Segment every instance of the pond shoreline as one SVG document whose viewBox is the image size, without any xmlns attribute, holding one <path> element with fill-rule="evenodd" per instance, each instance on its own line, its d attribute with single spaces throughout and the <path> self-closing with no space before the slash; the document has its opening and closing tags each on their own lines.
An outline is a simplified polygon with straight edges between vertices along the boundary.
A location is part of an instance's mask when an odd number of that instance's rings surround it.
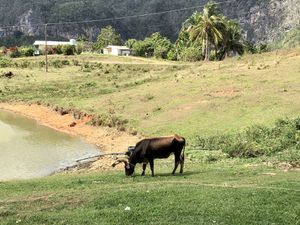
<svg viewBox="0 0 300 225">
<path fill-rule="evenodd" d="M 97 146 L 102 153 L 122 152 L 126 151 L 128 146 L 135 144 L 141 137 L 132 135 L 125 132 L 119 131 L 113 128 L 105 127 L 94 127 L 87 124 L 91 118 L 87 117 L 76 119 L 71 114 L 61 115 L 50 108 L 45 106 L 35 104 L 15 103 L 0 103 L 0 110 L 8 111 L 14 113 L 36 120 L 38 123 L 56 130 L 62 132 L 79 137 L 86 142 Z M 81 165 L 75 166 L 63 171 L 103 171 L 112 170 L 111 164 L 115 159 L 115 157 L 105 156 L 91 163 L 87 163 L 83 166 Z"/>
</svg>

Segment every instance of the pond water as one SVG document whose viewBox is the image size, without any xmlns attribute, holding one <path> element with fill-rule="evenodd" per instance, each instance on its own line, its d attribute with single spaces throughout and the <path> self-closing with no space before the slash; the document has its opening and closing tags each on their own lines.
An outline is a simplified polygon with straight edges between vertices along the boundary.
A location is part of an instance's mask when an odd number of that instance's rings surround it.
<svg viewBox="0 0 300 225">
<path fill-rule="evenodd" d="M 0 111 L 0 181 L 20 179 L 25 179 L 44 176 L 48 175 L 58 170 L 75 164 L 76 160 L 92 156 L 99 154 L 99 150 L 94 146 L 85 143 L 78 138 L 68 135 L 38 124 L 36 121 L 17 115 L 8 112 Z"/>
</svg>

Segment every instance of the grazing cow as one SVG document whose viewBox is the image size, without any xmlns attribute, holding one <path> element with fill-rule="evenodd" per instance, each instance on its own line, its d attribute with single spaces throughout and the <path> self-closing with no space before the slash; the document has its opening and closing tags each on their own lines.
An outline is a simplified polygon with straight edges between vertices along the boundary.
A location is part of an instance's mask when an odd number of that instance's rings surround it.
<svg viewBox="0 0 300 225">
<path fill-rule="evenodd" d="M 185 140 L 183 137 L 176 135 L 168 137 L 150 138 L 152 139 L 144 139 L 137 143 L 135 147 L 132 151 L 128 153 L 129 157 L 128 161 L 126 160 L 118 160 L 111 166 L 115 166 L 122 162 L 125 164 L 125 175 L 129 176 L 134 174 L 134 170 L 137 163 L 143 163 L 143 171 L 141 175 L 145 175 L 145 170 L 148 162 L 149 162 L 152 174 L 154 177 L 154 159 L 159 158 L 167 158 L 173 153 L 175 157 L 175 166 L 173 170 L 172 174 L 174 174 L 180 162 L 180 173 L 184 172 L 183 171 L 184 161 L 184 154 Z"/>
</svg>

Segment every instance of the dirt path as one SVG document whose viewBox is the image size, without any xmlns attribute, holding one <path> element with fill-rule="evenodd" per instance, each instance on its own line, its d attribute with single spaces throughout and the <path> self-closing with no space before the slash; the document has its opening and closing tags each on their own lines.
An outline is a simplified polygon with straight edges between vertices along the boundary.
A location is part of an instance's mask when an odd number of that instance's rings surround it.
<svg viewBox="0 0 300 225">
<path fill-rule="evenodd" d="M 82 119 L 76 120 L 72 115 L 68 114 L 62 116 L 53 110 L 47 107 L 39 105 L 30 105 L 15 103 L 0 103 L 0 109 L 8 111 L 15 113 L 34 119 L 39 123 L 57 130 L 63 132 L 82 138 L 86 142 L 96 145 L 102 153 L 121 152 L 126 151 L 128 146 L 133 145 L 138 141 L 141 137 L 131 135 L 125 132 L 120 132 L 115 129 L 106 127 L 94 127 L 86 124 L 90 118 L 86 117 Z M 74 168 L 74 170 L 112 170 L 111 164 L 115 159 L 115 157 L 101 157 L 101 158 L 84 169 Z M 74 121 L 77 124 L 74 126 L 70 126 Z"/>
</svg>

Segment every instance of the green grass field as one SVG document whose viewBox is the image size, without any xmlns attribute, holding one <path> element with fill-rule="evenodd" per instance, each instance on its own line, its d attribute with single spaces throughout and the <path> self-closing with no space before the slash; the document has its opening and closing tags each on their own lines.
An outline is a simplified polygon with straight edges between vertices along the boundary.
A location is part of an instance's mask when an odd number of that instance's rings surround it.
<svg viewBox="0 0 300 225">
<path fill-rule="evenodd" d="M 123 173 L 115 172 L 100 174 L 95 173 L 82 175 L 60 175 L 29 181 L 0 183 L 0 224 L 7 224 L 133 224 L 261 224 L 299 224 L 300 218 L 300 179 L 299 172 L 286 172 L 251 162 L 243 162 L 235 160 L 209 164 L 202 164 L 189 161 L 183 175 L 174 176 L 170 175 L 173 164 L 171 160 L 158 161 L 157 176 L 152 178 L 149 174 L 145 177 L 125 178 Z M 127 212 L 125 207 L 131 207 Z M 141 172 L 140 167 L 137 173 Z"/>
<path fill-rule="evenodd" d="M 282 168 L 269 163 L 272 158 L 267 156 L 251 159 L 230 159 L 218 151 L 204 152 L 192 152 L 191 146 L 197 142 L 197 136 L 206 136 L 235 133 L 254 124 L 272 125 L 276 119 L 299 117 L 300 105 L 300 49 L 294 49 L 257 55 L 247 55 L 240 58 L 230 58 L 222 62 L 196 63 L 186 63 L 162 61 L 130 57 L 107 57 L 96 55 L 84 55 L 67 57 L 61 56 L 50 56 L 50 72 L 46 74 L 41 62 L 44 58 L 38 57 L 30 59 L 14 59 L 10 67 L 0 68 L 0 75 L 9 71 L 15 74 L 12 79 L 0 77 L 0 101 L 17 101 L 63 107 L 86 112 L 107 120 L 109 124 L 114 118 L 124 122 L 111 125 L 124 126 L 128 131 L 135 130 L 146 136 L 166 135 L 177 133 L 187 138 L 190 152 L 183 175 L 170 176 L 173 165 L 173 158 L 166 160 L 156 160 L 155 165 L 156 177 L 152 178 L 149 174 L 145 177 L 126 178 L 121 171 L 101 173 L 71 174 L 61 174 L 44 178 L 22 181 L 0 182 L 0 224 L 153 224 L 164 224 L 168 225 L 183 224 L 277 224 L 300 224 L 300 181 L 299 170 L 284 171 Z M 142 173 L 139 166 L 137 174 Z"/>
</svg>

